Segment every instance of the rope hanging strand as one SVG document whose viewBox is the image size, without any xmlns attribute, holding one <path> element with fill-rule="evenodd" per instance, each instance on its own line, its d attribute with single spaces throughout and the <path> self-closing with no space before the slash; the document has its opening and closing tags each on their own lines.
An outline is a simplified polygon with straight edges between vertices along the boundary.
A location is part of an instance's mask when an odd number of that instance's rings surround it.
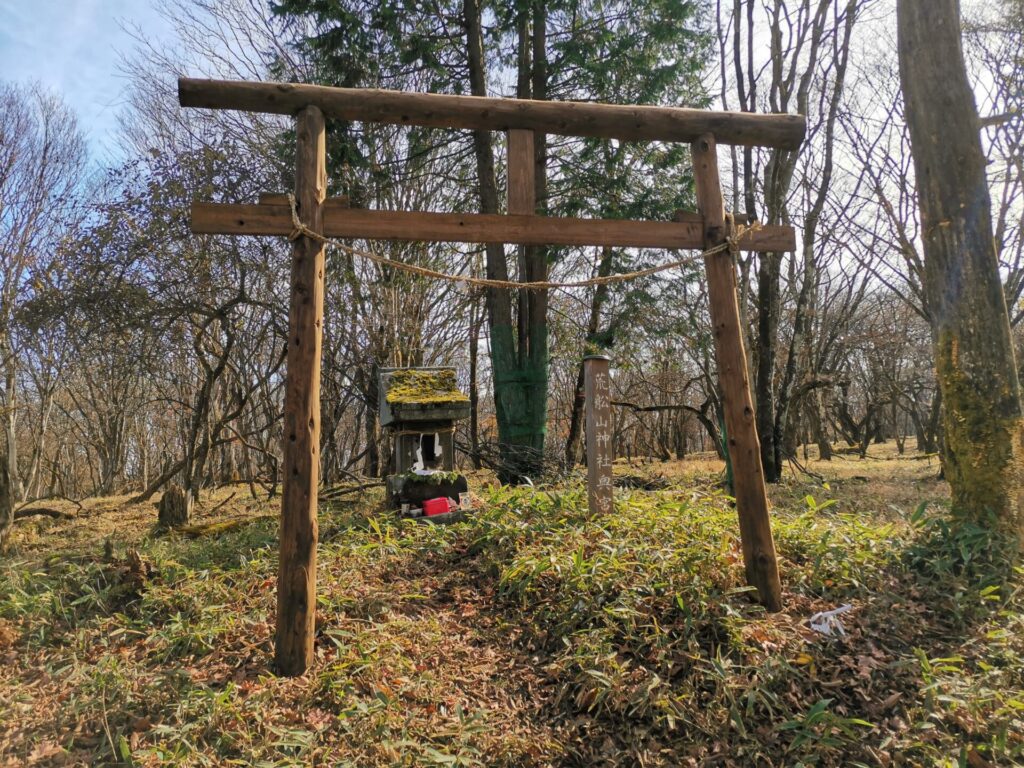
<svg viewBox="0 0 1024 768">
<path fill-rule="evenodd" d="M 747 233 L 759 230 L 762 226 L 757 221 L 750 225 L 734 225 L 732 233 L 720 244 L 695 255 L 691 255 L 671 262 L 631 272 L 591 278 L 578 281 L 544 281 L 522 282 L 450 274 L 413 264 L 397 261 L 350 246 L 338 240 L 316 233 L 299 220 L 295 195 L 289 192 L 287 196 L 290 208 L 293 228 L 288 237 L 291 242 L 302 236 L 308 237 L 326 245 L 331 245 L 349 254 L 398 270 L 438 280 L 486 288 L 517 290 L 537 290 L 581 288 L 625 282 L 652 275 L 691 263 L 697 260 L 727 251 L 735 255 L 739 250 L 739 241 Z"/>
</svg>

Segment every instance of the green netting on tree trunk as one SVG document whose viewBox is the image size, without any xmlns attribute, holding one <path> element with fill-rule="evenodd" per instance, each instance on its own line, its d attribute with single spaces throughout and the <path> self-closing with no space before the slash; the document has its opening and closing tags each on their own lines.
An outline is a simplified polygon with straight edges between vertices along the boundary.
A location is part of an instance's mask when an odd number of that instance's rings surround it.
<svg viewBox="0 0 1024 768">
<path fill-rule="evenodd" d="M 499 472 L 503 481 L 515 482 L 524 477 L 537 477 L 543 472 L 547 414 L 548 384 L 548 370 L 546 350 L 540 350 L 524 362 L 519 361 L 511 333 L 495 333 L 492 339 L 491 354 L 494 383 L 495 406 L 499 443 L 501 447 L 504 470 Z"/>
</svg>

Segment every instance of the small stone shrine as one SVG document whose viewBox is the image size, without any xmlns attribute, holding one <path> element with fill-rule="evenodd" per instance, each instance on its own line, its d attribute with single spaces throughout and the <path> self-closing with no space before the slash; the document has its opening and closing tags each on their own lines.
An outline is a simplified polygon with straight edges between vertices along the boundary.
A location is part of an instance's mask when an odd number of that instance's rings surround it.
<svg viewBox="0 0 1024 768">
<path fill-rule="evenodd" d="M 415 509 L 430 499 L 449 498 L 457 502 L 469 490 L 466 480 L 454 468 L 454 436 L 455 422 L 470 416 L 469 397 L 458 389 L 454 368 L 397 368 L 380 370 L 380 425 L 392 430 L 393 444 L 390 474 L 385 485 L 389 503 L 398 508 L 405 504 Z"/>
</svg>

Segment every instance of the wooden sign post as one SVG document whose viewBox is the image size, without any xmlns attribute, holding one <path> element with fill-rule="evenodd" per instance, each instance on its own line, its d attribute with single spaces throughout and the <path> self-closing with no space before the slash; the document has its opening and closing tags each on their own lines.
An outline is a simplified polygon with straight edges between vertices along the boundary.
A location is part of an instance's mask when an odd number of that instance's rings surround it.
<svg viewBox="0 0 1024 768">
<path fill-rule="evenodd" d="M 190 228 L 197 234 L 292 236 L 293 244 L 283 435 L 284 470 L 280 534 L 276 662 L 283 675 L 300 675 L 313 663 L 316 599 L 317 494 L 319 475 L 319 385 L 324 286 L 324 237 L 363 239 L 682 249 L 720 247 L 728 236 L 716 159 L 715 139 L 730 144 L 798 149 L 807 130 L 803 116 L 716 112 L 665 107 L 505 99 L 336 88 L 296 84 L 180 79 L 178 85 L 181 106 L 297 115 L 295 210 L 285 195 L 266 195 L 256 204 L 193 203 Z M 346 199 L 326 199 L 325 119 L 509 132 L 509 194 L 507 215 L 349 209 Z M 547 217 L 535 213 L 533 133 L 598 137 L 634 141 L 692 141 L 700 214 L 681 212 L 671 221 L 633 221 Z M 736 487 L 736 499 L 747 578 L 770 611 L 781 607 L 781 594 L 739 323 L 732 253 L 721 249 L 705 258 L 717 358 Z M 612 452 L 608 357 L 585 358 L 586 430 L 591 513 L 612 511 Z M 746 232 L 729 249 L 775 252 L 796 250 L 793 227 L 767 225 Z"/>
<path fill-rule="evenodd" d="M 613 508 L 613 461 L 609 357 L 602 355 L 588 355 L 584 359 L 585 429 L 589 511 L 592 516 L 611 512 Z"/>
</svg>

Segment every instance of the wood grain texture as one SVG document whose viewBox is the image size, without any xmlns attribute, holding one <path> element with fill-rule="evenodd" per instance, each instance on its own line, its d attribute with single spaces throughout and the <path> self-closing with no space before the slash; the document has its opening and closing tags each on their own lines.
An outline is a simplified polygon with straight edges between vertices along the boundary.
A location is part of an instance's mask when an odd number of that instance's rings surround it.
<svg viewBox="0 0 1024 768">
<path fill-rule="evenodd" d="M 259 205 L 275 205 L 289 207 L 288 195 L 284 193 L 261 193 L 258 198 Z M 325 199 L 322 204 L 325 209 L 337 207 L 346 208 L 350 207 L 350 201 L 347 195 Z"/>
<path fill-rule="evenodd" d="M 737 113 L 654 106 L 618 105 L 584 102 L 563 102 L 404 92 L 369 89 L 349 89 L 303 84 L 180 78 L 178 84 L 180 106 L 284 114 L 294 114 L 310 104 L 319 107 L 326 116 L 342 120 L 490 131 L 524 129 L 549 134 L 611 138 L 623 140 L 692 142 L 704 133 L 713 133 L 721 143 L 795 150 L 801 145 L 807 128 L 803 115 Z"/>
<path fill-rule="evenodd" d="M 536 196 L 534 142 L 534 133 L 528 130 L 515 129 L 508 132 L 507 147 L 508 177 L 508 213 L 515 215 L 533 215 L 536 211 Z"/>
<path fill-rule="evenodd" d="M 287 676 L 302 675 L 312 663 L 316 605 L 317 490 L 319 478 L 320 378 L 325 263 L 323 243 L 308 237 L 299 237 L 293 245 L 290 291 L 289 326 L 283 429 L 283 477 L 277 610 L 276 661 L 279 672 Z M 296 199 L 301 222 L 315 232 L 323 232 L 323 204 L 326 194 L 325 116 L 315 107 L 308 107 L 298 114 L 296 129 Z"/>
<path fill-rule="evenodd" d="M 731 254 L 726 252 L 704 257 L 720 388 L 722 394 L 728 440 L 727 446 L 733 469 L 733 479 L 747 582 L 757 588 L 760 601 L 770 611 L 782 610 L 781 585 L 770 523 L 769 508 L 760 456 L 760 450 L 738 309 L 735 268 Z M 705 135 L 691 145 L 698 206 L 704 220 L 706 249 L 727 239 L 730 224 L 725 217 L 714 136 Z"/>
<path fill-rule="evenodd" d="M 340 205 L 325 206 L 323 214 L 324 235 L 338 238 L 576 246 L 641 247 L 675 249 L 702 249 L 704 244 L 702 218 L 689 213 L 683 221 L 653 221 L 582 219 L 519 215 L 479 214 L 459 214 L 348 209 Z M 191 230 L 197 234 L 288 235 L 293 229 L 288 205 L 193 203 L 191 214 Z M 749 251 L 789 251 L 795 249 L 795 231 L 789 226 L 765 226 L 758 231 L 747 233 L 740 243 L 741 250 Z"/>
</svg>

